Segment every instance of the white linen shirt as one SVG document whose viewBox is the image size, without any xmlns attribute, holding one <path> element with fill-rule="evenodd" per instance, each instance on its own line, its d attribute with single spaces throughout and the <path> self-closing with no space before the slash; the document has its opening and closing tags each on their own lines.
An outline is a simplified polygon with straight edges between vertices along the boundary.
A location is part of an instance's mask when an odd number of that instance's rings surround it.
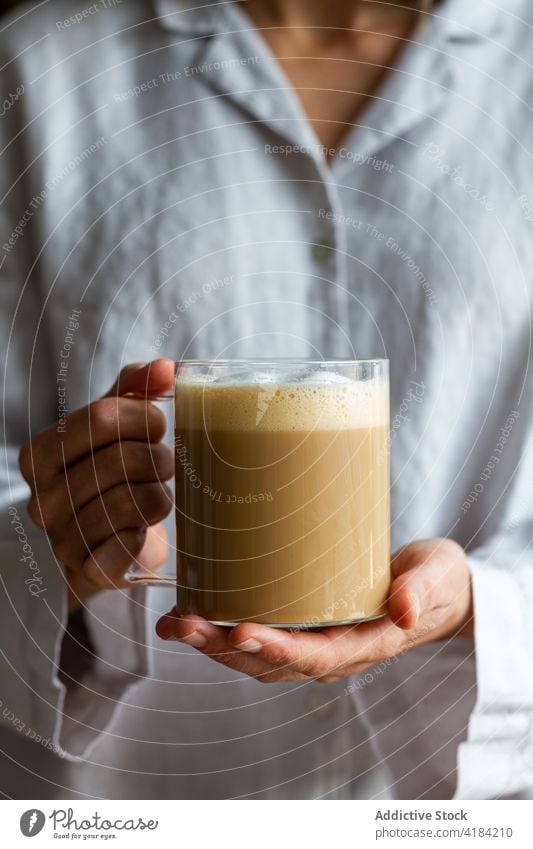
<svg viewBox="0 0 533 849">
<path fill-rule="evenodd" d="M 165 0 L 97 4 L 85 15 L 86 3 L 53 0 L 36 8 L 22 6 L 1 24 L 1 168 L 0 259 L 5 451 L 2 467 L 0 712 L 3 792 L 15 796 L 134 798 L 340 798 L 380 793 L 401 798 L 462 798 L 526 795 L 533 784 L 533 640 L 531 295 L 533 259 L 532 76 L 533 10 L 529 0 L 449 0 L 421 25 L 402 53 L 397 66 L 328 162 L 282 72 L 244 12 L 232 3 Z M 253 356 L 389 357 L 391 362 L 392 546 L 423 537 L 449 536 L 467 549 L 473 580 L 476 640 L 454 639 L 417 648 L 355 679 L 331 685 L 293 683 L 263 686 L 179 644 L 164 644 L 154 636 L 154 621 L 172 605 L 172 592 L 160 589 L 104 592 L 87 603 L 85 615 L 96 648 L 97 662 L 77 688 L 59 683 L 57 665 L 67 617 L 63 576 L 44 535 L 32 526 L 24 508 L 29 494 L 17 468 L 17 449 L 30 435 L 106 391 L 125 362 L 168 358 Z M 368 748 L 385 776 L 383 790 Z"/>
</svg>

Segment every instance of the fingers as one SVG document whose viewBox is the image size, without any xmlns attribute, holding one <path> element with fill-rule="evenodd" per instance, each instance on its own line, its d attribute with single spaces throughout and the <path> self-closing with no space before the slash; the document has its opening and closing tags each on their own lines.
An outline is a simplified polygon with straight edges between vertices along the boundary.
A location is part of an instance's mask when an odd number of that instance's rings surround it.
<svg viewBox="0 0 533 849">
<path fill-rule="evenodd" d="M 223 629 L 212 624 L 201 617 L 190 614 L 180 616 L 174 607 L 169 613 L 162 616 L 156 624 L 156 633 L 162 640 L 180 640 L 197 648 L 204 648 L 209 640 L 222 639 Z"/>
<path fill-rule="evenodd" d="M 130 393 L 148 398 L 170 392 L 174 384 L 174 365 L 172 361 L 162 359 L 146 364 L 134 364 L 126 366 L 113 386 L 105 396 L 91 404 L 74 412 L 67 417 L 64 431 L 58 432 L 57 423 L 42 431 L 21 449 L 19 464 L 24 478 L 31 485 L 48 483 L 67 466 L 79 460 L 86 455 L 119 440 L 138 440 L 152 442 L 160 441 L 165 431 L 165 416 L 156 406 L 139 398 L 119 397 Z"/>
<path fill-rule="evenodd" d="M 418 582 L 413 580 L 413 576 L 408 572 L 395 580 L 391 586 L 388 608 L 390 617 L 397 627 L 405 631 L 409 631 L 416 627 L 422 613 L 421 600 L 418 586 Z"/>
<path fill-rule="evenodd" d="M 133 528 L 119 531 L 94 550 L 85 560 L 81 569 L 83 575 L 90 583 L 99 588 L 117 588 L 122 577 L 130 565 L 140 554 L 146 539 L 146 528 Z"/>
<path fill-rule="evenodd" d="M 267 683 L 278 681 L 315 679 L 327 682 L 364 670 L 368 665 L 400 651 L 402 634 L 391 622 L 382 620 L 357 626 L 342 626 L 324 629 L 320 632 L 289 632 L 252 623 L 243 623 L 228 631 L 212 625 L 199 617 L 189 616 L 179 617 L 175 610 L 161 619 L 156 630 L 162 639 L 179 639 L 210 655 L 214 659 Z"/>
<path fill-rule="evenodd" d="M 418 541 L 400 550 L 393 559 L 392 564 L 394 579 L 391 586 L 388 608 L 390 616 L 395 625 L 405 631 L 412 631 L 423 618 L 433 614 L 435 628 L 446 610 L 455 603 L 457 594 L 462 584 L 459 573 L 465 569 L 465 559 L 463 549 L 453 541 L 444 539 Z"/>
<path fill-rule="evenodd" d="M 56 526 L 65 527 L 73 513 L 79 510 L 99 495 L 103 494 L 113 487 L 123 482 L 138 483 L 169 480 L 174 472 L 174 459 L 171 449 L 160 443 L 155 444 L 135 441 L 126 441 L 108 446 L 85 458 L 67 470 L 65 474 L 55 479 L 50 487 L 40 487 L 32 497 L 28 509 L 33 520 L 42 529 L 49 530 Z"/>
<path fill-rule="evenodd" d="M 134 537 L 130 537 L 126 534 L 121 536 L 123 544 L 118 556 L 122 557 L 122 552 L 125 547 L 129 551 L 131 556 L 121 559 L 121 565 L 115 569 L 114 557 L 111 566 L 112 579 L 106 582 L 103 579 L 105 565 L 104 561 L 100 560 L 97 553 L 92 553 L 97 565 L 96 571 L 89 562 L 83 566 L 81 570 L 66 569 L 65 574 L 69 611 L 74 612 L 90 597 L 101 588 L 128 587 L 129 583 L 123 580 L 123 574 L 133 563 L 137 564 L 140 568 L 152 571 L 159 567 L 166 561 L 168 549 L 166 532 L 163 526 L 159 524 L 149 528 L 129 529 L 138 532 L 140 543 L 144 539 L 144 544 L 138 554 L 133 553 L 139 548 Z M 85 568 L 89 579 L 84 572 Z"/>
<path fill-rule="evenodd" d="M 247 654 L 237 649 L 228 641 L 229 629 L 215 626 L 199 616 L 189 615 L 179 616 L 175 608 L 160 619 L 156 626 L 156 632 L 161 639 L 170 640 L 178 640 L 194 647 L 213 660 L 230 668 L 254 678 L 262 683 L 273 683 L 289 680 L 308 680 L 307 676 L 295 673 L 290 670 L 282 669 L 274 669 L 270 663 Z"/>
<path fill-rule="evenodd" d="M 471 601 L 470 576 L 464 552 L 454 541 L 437 539 L 413 544 L 397 552 L 393 560 L 393 580 L 389 602 L 390 616 L 361 624 L 325 628 L 320 631 L 284 631 L 249 622 L 240 624 L 226 633 L 197 617 L 178 617 L 175 611 L 160 621 L 157 632 L 164 638 L 181 639 L 222 662 L 264 681 L 299 680 L 313 679 L 328 682 L 363 671 L 367 667 L 404 652 L 413 646 L 449 635 L 468 618 Z M 232 648 L 241 653 L 243 660 L 233 653 Z M 458 606 L 456 596 L 465 597 Z M 421 630 L 414 629 L 420 619 Z"/>
<path fill-rule="evenodd" d="M 166 485 L 158 483 L 136 484 L 125 483 L 114 487 L 93 500 L 72 517 L 65 528 L 53 529 L 49 534 L 55 555 L 62 563 L 71 567 L 81 568 L 90 553 L 118 532 L 149 525 L 153 525 L 162 520 L 172 509 L 172 493 Z"/>
<path fill-rule="evenodd" d="M 120 440 L 159 442 L 164 435 L 166 423 L 164 414 L 151 403 L 131 398 L 115 398 L 107 397 L 99 400 L 88 406 L 72 413 L 68 418 L 65 433 L 59 438 L 56 424 L 42 431 L 29 443 L 24 446 L 20 455 L 20 468 L 25 479 L 33 488 L 50 484 L 57 475 L 64 474 L 64 469 L 87 455 Z"/>
<path fill-rule="evenodd" d="M 174 475 L 174 458 L 172 450 L 162 443 L 151 443 L 127 440 L 104 448 L 69 469 L 66 476 L 69 490 L 74 508 L 78 510 L 98 495 L 123 482 L 134 484 L 169 480 Z"/>
<path fill-rule="evenodd" d="M 148 363 L 136 363 L 125 366 L 121 371 L 117 380 L 108 392 L 106 396 L 113 396 L 131 394 L 148 398 L 170 393 L 174 386 L 175 372 L 174 361 L 167 359 L 159 359 Z"/>
<path fill-rule="evenodd" d="M 427 561 L 431 558 L 436 549 L 434 543 L 439 540 L 418 540 L 402 547 L 395 552 L 391 559 L 391 570 L 393 578 L 399 577 L 398 576 Z"/>
<path fill-rule="evenodd" d="M 123 581 L 123 575 L 133 563 L 146 570 L 153 571 L 165 562 L 168 550 L 166 534 L 162 525 L 158 525 L 148 528 L 127 529 L 119 532 L 99 546 L 91 553 L 82 566 L 82 576 L 93 585 L 101 589 L 107 589 L 124 587 L 128 584 Z"/>
<path fill-rule="evenodd" d="M 320 631 L 298 631 L 292 632 L 249 623 L 238 625 L 230 633 L 228 639 L 229 643 L 269 663 L 278 670 L 290 671 L 318 680 L 324 680 L 358 673 L 372 664 L 403 651 L 405 640 L 403 633 L 387 618 L 365 623 L 325 628 Z"/>
<path fill-rule="evenodd" d="M 342 674 L 347 667 L 352 667 L 358 658 L 358 651 L 361 647 L 357 638 L 357 626 L 342 626 L 324 629 L 320 631 L 301 631 L 291 632 L 280 629 L 272 629 L 250 623 L 244 623 L 234 628 L 229 636 L 230 644 L 267 662 L 279 670 L 289 670 L 313 678 Z"/>
<path fill-rule="evenodd" d="M 109 392 L 102 398 L 68 416 L 64 427 L 52 426 L 41 432 L 22 448 L 19 461 L 21 470 L 33 493 L 28 505 L 29 516 L 49 535 L 56 558 L 69 569 L 70 595 L 72 604 L 94 591 L 94 586 L 116 586 L 134 559 L 147 569 L 155 568 L 166 559 L 167 543 L 163 532 L 156 540 L 154 528 L 172 509 L 172 492 L 161 482 L 173 476 L 173 456 L 171 450 L 160 443 L 165 431 L 166 423 L 165 414 L 147 399 L 171 392 L 174 382 L 174 364 L 168 360 L 158 360 L 150 364 L 134 364 L 125 368 Z"/>
</svg>

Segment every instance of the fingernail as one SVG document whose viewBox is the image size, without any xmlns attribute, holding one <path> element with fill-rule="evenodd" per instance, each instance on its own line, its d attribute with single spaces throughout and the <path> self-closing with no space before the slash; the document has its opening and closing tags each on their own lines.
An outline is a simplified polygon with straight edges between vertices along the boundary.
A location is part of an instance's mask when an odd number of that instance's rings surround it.
<svg viewBox="0 0 533 849">
<path fill-rule="evenodd" d="M 205 647 L 207 643 L 207 639 L 204 635 L 197 631 L 193 631 L 192 633 L 183 637 L 179 637 L 178 640 L 196 648 L 201 648 Z"/>
<path fill-rule="evenodd" d="M 252 653 L 256 653 L 262 651 L 263 645 L 258 641 L 256 639 L 250 638 L 238 644 L 236 644 L 236 648 L 242 651 Z"/>
</svg>

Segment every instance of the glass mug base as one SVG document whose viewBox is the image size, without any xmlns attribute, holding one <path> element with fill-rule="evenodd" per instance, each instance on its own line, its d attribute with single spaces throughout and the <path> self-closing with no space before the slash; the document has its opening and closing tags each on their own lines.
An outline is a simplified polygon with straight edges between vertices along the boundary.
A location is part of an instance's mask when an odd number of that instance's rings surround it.
<svg viewBox="0 0 533 849">
<path fill-rule="evenodd" d="M 319 630 L 325 628 L 347 625 L 355 625 L 383 618 L 387 615 L 385 612 L 371 616 L 337 621 L 328 621 L 317 623 L 258 623 L 267 627 L 288 630 L 297 630 L 302 631 Z M 219 626 L 232 628 L 241 624 L 245 620 L 223 621 L 208 619 L 209 623 Z"/>
<path fill-rule="evenodd" d="M 338 620 L 330 620 L 318 622 L 295 622 L 279 623 L 265 622 L 257 623 L 269 627 L 288 630 L 318 630 L 323 628 L 347 625 L 354 625 L 379 619 L 387 615 L 387 611 L 385 611 L 369 616 L 363 616 Z M 124 577 L 129 585 L 157 586 L 179 588 L 174 575 L 166 573 L 146 573 L 134 568 L 129 570 Z M 243 619 L 214 619 L 205 617 L 209 623 L 223 627 L 234 627 L 246 621 L 254 621 L 253 618 L 249 620 Z M 178 615 L 201 615 L 188 611 L 178 611 Z"/>
</svg>

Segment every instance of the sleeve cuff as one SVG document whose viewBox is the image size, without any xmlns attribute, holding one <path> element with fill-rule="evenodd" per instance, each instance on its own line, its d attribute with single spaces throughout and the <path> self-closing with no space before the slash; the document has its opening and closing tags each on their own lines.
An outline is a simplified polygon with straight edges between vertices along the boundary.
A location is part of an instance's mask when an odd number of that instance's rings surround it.
<svg viewBox="0 0 533 849">
<path fill-rule="evenodd" d="M 74 756 L 85 755 L 109 724 L 119 703 L 128 689 L 150 674 L 150 668 L 146 637 L 145 602 L 146 589 L 141 586 L 126 590 L 104 591 L 93 597 L 84 605 L 85 622 L 94 651 L 94 661 L 82 677 L 66 689 L 59 740 L 61 747 Z"/>
<path fill-rule="evenodd" d="M 140 586 L 130 590 L 101 592 L 86 604 L 85 618 L 95 650 L 94 662 L 78 681 L 66 686 L 59 678 L 61 648 L 67 622 L 67 612 L 65 583 L 62 571 L 53 558 L 46 537 L 25 537 L 26 544 L 31 550 L 31 561 L 20 560 L 24 554 L 23 545 L 16 540 L 2 543 L 0 550 L 2 569 L 0 573 L 0 592 L 3 596 L 0 630 L 0 679 L 3 683 L 0 698 L 0 725 L 44 746 L 64 758 L 78 761 L 105 730 L 126 690 L 149 674 L 144 599 L 146 590 Z M 22 518 L 22 524 L 28 527 L 30 519 Z"/>
<path fill-rule="evenodd" d="M 2 683 L 2 708 L 0 719 L 1 725 L 60 753 L 57 735 L 58 719 L 63 692 L 57 677 L 57 664 L 66 613 L 62 572 L 52 561 L 46 538 L 28 540 L 25 530 L 20 530 L 19 536 L 24 542 L 3 543 L 0 550 L 2 563 L 0 578 L 2 616 L 0 622 L 1 645 L 0 650 L 0 679 Z M 23 560 L 24 555 L 30 557 L 28 561 Z"/>
</svg>

